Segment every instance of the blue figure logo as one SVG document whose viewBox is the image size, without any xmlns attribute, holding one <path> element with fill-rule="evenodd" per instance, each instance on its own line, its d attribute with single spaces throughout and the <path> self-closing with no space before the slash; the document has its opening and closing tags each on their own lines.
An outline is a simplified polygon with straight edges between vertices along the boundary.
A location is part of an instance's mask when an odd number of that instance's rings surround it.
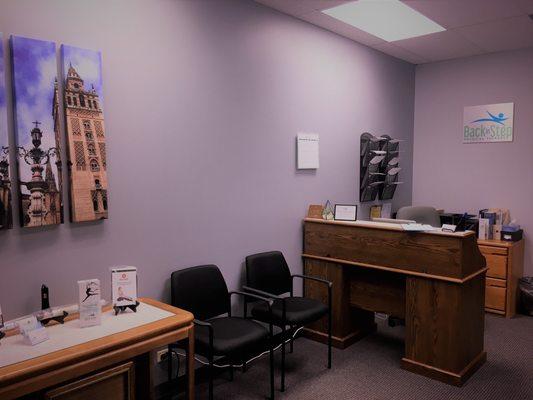
<svg viewBox="0 0 533 400">
<path fill-rule="evenodd" d="M 473 121 L 471 122 L 494 122 L 499 124 L 504 125 L 503 121 L 507 120 L 509 118 L 505 117 L 504 118 L 504 113 L 499 113 L 498 116 L 496 116 L 487 111 L 487 112 L 490 117 L 491 118 L 484 118 Z"/>
</svg>

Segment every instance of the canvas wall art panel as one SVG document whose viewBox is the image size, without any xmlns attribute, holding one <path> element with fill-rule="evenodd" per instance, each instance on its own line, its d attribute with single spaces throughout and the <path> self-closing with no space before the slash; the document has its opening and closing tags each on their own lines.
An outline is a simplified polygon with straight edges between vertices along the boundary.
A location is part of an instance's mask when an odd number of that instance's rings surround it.
<svg viewBox="0 0 533 400">
<path fill-rule="evenodd" d="M 15 126 L 15 136 L 17 149 L 18 181 L 21 227 L 34 227 L 58 224 L 63 223 L 62 167 L 59 126 L 57 68 L 56 47 L 54 42 L 26 38 L 18 36 L 11 36 L 11 55 L 12 59 Z"/>
<path fill-rule="evenodd" d="M 100 52 L 66 45 L 62 45 L 61 52 L 64 86 L 63 100 L 65 109 L 66 127 L 69 167 L 71 222 L 79 222 L 99 220 L 108 218 L 108 188 L 106 150 L 106 133 L 104 119 L 104 105 L 102 79 L 102 61 Z"/>
<path fill-rule="evenodd" d="M 0 32 L 0 230 L 9 229 L 12 227 L 12 210 L 11 203 L 12 199 L 11 190 L 10 167 L 7 118 L 6 98 L 5 75 L 5 63 L 3 49 L 3 36 Z"/>
</svg>

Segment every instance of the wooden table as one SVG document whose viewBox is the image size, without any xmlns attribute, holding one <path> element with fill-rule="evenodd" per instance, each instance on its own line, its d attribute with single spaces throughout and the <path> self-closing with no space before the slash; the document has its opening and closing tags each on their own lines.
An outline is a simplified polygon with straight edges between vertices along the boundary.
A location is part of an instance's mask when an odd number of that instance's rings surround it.
<svg viewBox="0 0 533 400">
<path fill-rule="evenodd" d="M 307 218 L 304 222 L 304 273 L 321 277 L 333 282 L 333 344 L 342 349 L 376 329 L 373 312 L 380 312 L 405 320 L 405 354 L 401 361 L 401 368 L 455 385 L 461 385 L 487 360 L 484 348 L 484 322 L 485 260 L 479 250 L 474 233 L 406 232 L 399 225 L 366 221 L 344 222 Z M 327 293 L 322 286 L 307 280 L 304 287 L 305 295 L 325 302 Z M 326 339 L 326 324 L 322 321 L 310 326 L 306 333 L 310 337 L 322 341 Z"/>
<path fill-rule="evenodd" d="M 153 398 L 151 351 L 179 340 L 188 339 L 188 355 L 189 375 L 188 379 L 189 399 L 194 399 L 194 338 L 193 315 L 188 312 L 151 299 L 138 299 L 143 303 L 168 311 L 174 315 L 121 332 L 60 350 L 38 357 L 0 368 L 0 399 L 9 400 L 28 395 L 31 399 L 78 400 L 134 399 L 141 400 Z"/>
</svg>

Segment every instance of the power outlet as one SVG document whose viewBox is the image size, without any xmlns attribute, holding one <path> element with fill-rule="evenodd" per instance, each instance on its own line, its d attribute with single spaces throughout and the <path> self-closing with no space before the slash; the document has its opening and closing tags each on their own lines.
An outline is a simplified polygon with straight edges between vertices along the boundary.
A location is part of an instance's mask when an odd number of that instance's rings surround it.
<svg viewBox="0 0 533 400">
<path fill-rule="evenodd" d="M 158 364 L 168 359 L 168 349 L 163 349 L 156 352 L 156 361 Z"/>
</svg>

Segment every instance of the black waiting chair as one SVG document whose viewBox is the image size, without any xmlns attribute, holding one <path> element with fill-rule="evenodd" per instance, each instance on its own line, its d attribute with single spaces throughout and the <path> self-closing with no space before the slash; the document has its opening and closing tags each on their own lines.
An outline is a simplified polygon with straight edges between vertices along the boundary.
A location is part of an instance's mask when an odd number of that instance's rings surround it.
<svg viewBox="0 0 533 400">
<path fill-rule="evenodd" d="M 270 331 L 261 324 L 250 319 L 245 314 L 241 317 L 233 316 L 231 310 L 231 296 L 236 295 L 257 301 L 261 301 L 268 313 L 271 308 L 272 300 L 254 294 L 237 291 L 228 292 L 226 283 L 218 267 L 214 265 L 204 265 L 184 269 L 173 272 L 171 276 L 171 289 L 172 305 L 184 309 L 193 313 L 195 318 L 195 344 L 196 352 L 206 358 L 209 363 L 209 399 L 213 399 L 213 371 L 215 358 L 225 360 L 230 363 L 230 375 L 233 379 L 233 365 L 237 362 L 245 363 L 248 356 L 255 355 L 267 349 L 270 353 L 270 397 L 274 400 L 274 376 L 273 345 L 272 341 L 273 325 L 270 323 Z M 170 352 L 177 344 L 169 346 L 169 368 L 172 368 L 170 361 Z"/>
<path fill-rule="evenodd" d="M 289 268 L 282 253 L 278 251 L 273 251 L 246 256 L 246 285 L 243 287 L 244 291 L 274 299 L 271 309 L 263 304 L 256 304 L 251 311 L 252 317 L 260 321 L 273 324 L 281 329 L 282 351 L 281 374 L 281 391 L 285 391 L 285 346 L 287 335 L 287 327 L 289 327 L 291 351 L 292 353 L 293 341 L 296 330 L 327 315 L 328 319 L 328 368 L 331 368 L 331 347 L 332 343 L 331 326 L 332 282 L 316 277 L 296 274 L 291 275 Z M 316 281 L 327 286 L 328 292 L 328 306 L 317 300 L 304 297 L 295 297 L 293 292 L 294 286 L 294 278 Z M 289 293 L 289 297 L 280 296 Z"/>
</svg>

